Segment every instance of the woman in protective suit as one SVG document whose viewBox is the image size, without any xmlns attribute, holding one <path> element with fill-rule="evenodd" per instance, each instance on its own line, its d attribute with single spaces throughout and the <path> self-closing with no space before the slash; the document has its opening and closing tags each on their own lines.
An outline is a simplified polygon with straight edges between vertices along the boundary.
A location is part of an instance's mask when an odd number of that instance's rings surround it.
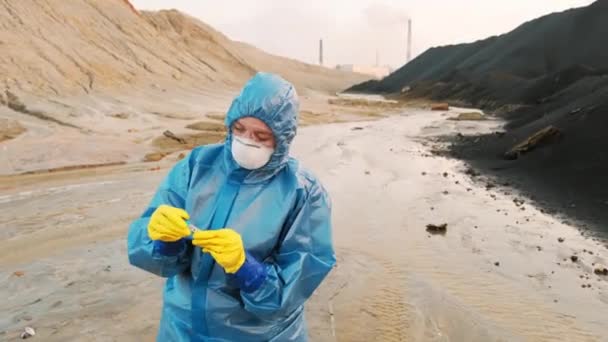
<svg viewBox="0 0 608 342">
<path fill-rule="evenodd" d="M 128 256 L 131 264 L 167 279 L 164 289 L 162 316 L 157 341 L 307 341 L 307 333 L 303 305 L 331 270 L 335 262 L 331 233 L 330 198 L 316 177 L 302 168 L 296 160 L 289 157 L 289 147 L 296 133 L 299 103 L 293 85 L 273 74 L 258 73 L 245 86 L 230 107 L 225 122 L 229 132 L 223 144 L 200 146 L 175 165 L 163 181 L 143 215 L 131 224 L 128 235 Z M 199 228 L 191 231 L 189 224 Z"/>
</svg>

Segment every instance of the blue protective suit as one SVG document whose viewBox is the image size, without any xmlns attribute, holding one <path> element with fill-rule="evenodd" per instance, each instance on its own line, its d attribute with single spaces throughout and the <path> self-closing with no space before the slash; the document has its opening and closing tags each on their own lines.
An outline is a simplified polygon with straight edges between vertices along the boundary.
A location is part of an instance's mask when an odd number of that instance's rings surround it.
<svg viewBox="0 0 608 342">
<path fill-rule="evenodd" d="M 265 122 L 274 132 L 277 145 L 268 165 L 251 172 L 238 167 L 231 154 L 231 135 L 221 144 L 197 147 L 185 158 L 176 164 L 163 181 L 143 215 L 131 224 L 128 235 L 128 253 L 131 264 L 168 279 L 165 284 L 162 314 L 157 341 L 307 341 L 307 333 L 303 305 L 336 263 L 332 245 L 329 197 L 318 180 L 289 156 L 289 146 L 296 133 L 298 102 L 294 87 L 279 77 L 269 74 L 259 73 L 246 84 L 241 93 L 233 102 L 226 116 L 226 126 L 231 127 L 234 121 L 245 116 L 255 117 Z M 185 209 L 190 214 L 190 222 L 203 229 L 232 228 L 241 234 L 247 254 L 246 264 L 262 265 L 264 271 L 262 279 L 257 278 L 253 287 L 243 288 L 245 283 L 234 274 L 228 274 L 206 254 L 185 239 L 172 243 L 160 243 L 150 240 L 147 234 L 147 226 L 151 215 L 161 203 Z"/>
</svg>

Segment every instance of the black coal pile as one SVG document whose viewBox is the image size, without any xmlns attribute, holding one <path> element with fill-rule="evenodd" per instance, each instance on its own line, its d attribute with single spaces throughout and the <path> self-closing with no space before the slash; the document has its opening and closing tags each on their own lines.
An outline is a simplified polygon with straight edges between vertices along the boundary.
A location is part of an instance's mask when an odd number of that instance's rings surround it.
<svg viewBox="0 0 608 342">
<path fill-rule="evenodd" d="M 608 223 L 608 117 L 608 7 L 608 0 L 599 0 L 589 6 L 552 14 L 528 22 L 506 34 L 467 44 L 432 48 L 394 73 L 380 81 L 367 82 L 353 87 L 348 91 L 375 93 L 388 93 L 406 97 L 423 97 L 435 100 L 482 108 L 504 117 L 508 122 L 506 134 L 458 139 L 452 145 L 453 155 L 467 160 L 476 168 L 513 180 L 512 184 L 534 194 L 542 202 L 564 213 L 603 224 Z M 552 132 L 551 139 L 545 139 L 539 133 Z M 523 146 L 522 153 L 514 148 Z"/>
<path fill-rule="evenodd" d="M 473 105 L 534 104 L 584 78 L 602 76 L 608 69 L 608 45 L 605 38 L 608 34 L 608 0 L 600 0 L 589 6 L 552 14 L 526 23 L 506 34 L 471 43 L 432 48 L 381 81 L 371 81 L 351 87 L 349 91 L 384 93 L 398 93 L 409 86 L 409 94 L 429 96 L 436 99 L 462 100 Z"/>
</svg>

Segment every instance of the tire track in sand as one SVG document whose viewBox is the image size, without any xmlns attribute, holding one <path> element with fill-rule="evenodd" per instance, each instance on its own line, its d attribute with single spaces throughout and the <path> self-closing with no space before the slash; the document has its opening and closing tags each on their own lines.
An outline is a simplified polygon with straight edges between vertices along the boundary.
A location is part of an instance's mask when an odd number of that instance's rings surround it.
<svg viewBox="0 0 608 342">
<path fill-rule="evenodd" d="M 395 265 L 384 259 L 376 257 L 364 251 L 351 249 L 340 249 L 340 255 L 350 262 L 355 257 L 363 273 L 351 278 L 349 286 L 338 293 L 333 298 L 336 315 L 336 323 L 337 327 L 336 336 L 338 341 L 383 341 L 390 342 L 407 340 L 407 334 L 409 325 L 408 312 L 410 312 L 405 300 L 404 276 Z M 344 272 L 358 274 L 357 269 L 351 269 Z M 359 276 L 367 273 L 365 279 Z"/>
</svg>

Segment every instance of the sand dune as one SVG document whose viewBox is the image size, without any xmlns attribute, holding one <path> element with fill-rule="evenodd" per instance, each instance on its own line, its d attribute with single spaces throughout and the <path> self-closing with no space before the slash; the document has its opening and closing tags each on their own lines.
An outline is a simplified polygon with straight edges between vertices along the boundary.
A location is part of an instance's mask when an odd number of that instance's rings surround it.
<svg viewBox="0 0 608 342">
<path fill-rule="evenodd" d="M 309 103 L 326 102 L 325 98 L 353 84 L 366 80 L 365 76 L 323 68 L 268 54 L 254 47 L 233 41 L 199 20 L 174 10 L 154 12 L 137 11 L 125 0 L 32 0 L 16 1 L 2 0 L 0 7 L 0 118 L 17 122 L 29 132 L 4 142 L 0 173 L 13 173 L 48 167 L 60 167 L 79 162 L 84 164 L 137 160 L 149 147 L 149 142 L 166 129 L 181 130 L 192 120 L 200 120 L 207 113 L 225 111 L 233 97 L 244 82 L 258 71 L 277 72 L 292 82 Z M 48 153 L 49 144 L 60 153 Z"/>
<path fill-rule="evenodd" d="M 0 73 L 4 76 L 3 83 L 15 93 L 24 92 L 40 95 L 59 95 L 90 94 L 96 92 L 112 92 L 132 86 L 166 82 L 199 88 L 203 85 L 216 82 L 224 82 L 231 85 L 239 85 L 256 71 L 272 69 L 289 73 L 294 83 L 299 84 L 298 73 L 313 78 L 317 75 L 337 77 L 331 88 L 323 85 L 325 91 L 338 91 L 348 84 L 364 79 L 364 77 L 314 66 L 270 55 L 259 50 L 231 40 L 199 20 L 174 10 L 136 13 L 129 9 L 123 1 L 77 0 L 68 2 L 57 0 L 25 1 L 3 1 L 0 5 L 0 38 L 3 52 L 0 58 Z M 305 82 L 312 88 L 316 88 L 324 82 L 323 77 L 316 82 Z"/>
</svg>

